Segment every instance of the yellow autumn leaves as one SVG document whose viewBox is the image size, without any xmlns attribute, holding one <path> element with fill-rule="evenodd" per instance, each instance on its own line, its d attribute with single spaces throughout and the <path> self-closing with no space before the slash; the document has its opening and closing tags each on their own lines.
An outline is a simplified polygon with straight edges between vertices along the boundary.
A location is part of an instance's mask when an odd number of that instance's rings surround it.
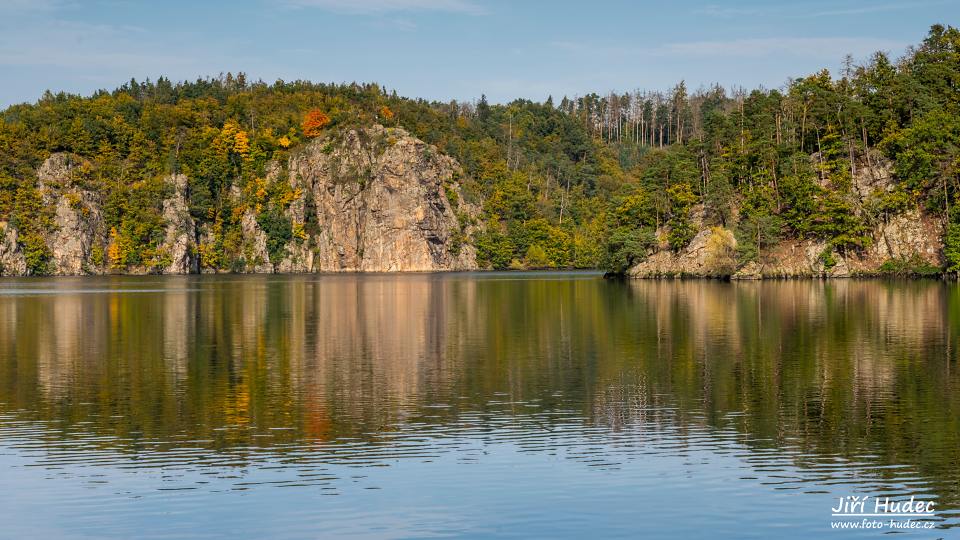
<svg viewBox="0 0 960 540">
<path fill-rule="evenodd" d="M 131 255 L 135 251 L 136 247 L 133 241 L 129 236 L 119 233 L 116 227 L 112 227 L 110 232 L 109 243 L 107 247 L 107 261 L 100 261 L 108 263 L 111 270 L 125 270 L 128 266 L 128 261 Z M 161 245 L 154 248 L 147 248 L 142 250 L 143 263 L 144 267 L 149 268 L 163 267 L 169 265 L 171 261 L 168 251 Z M 102 247 L 100 253 L 97 259 L 102 257 Z"/>
<path fill-rule="evenodd" d="M 224 157 L 228 156 L 232 153 L 239 156 L 247 162 L 250 158 L 250 154 L 251 148 L 249 134 L 235 121 L 232 120 L 225 123 L 222 129 L 213 137 L 212 146 L 216 153 Z M 207 128 L 212 132 L 217 132 L 216 128 Z"/>
</svg>

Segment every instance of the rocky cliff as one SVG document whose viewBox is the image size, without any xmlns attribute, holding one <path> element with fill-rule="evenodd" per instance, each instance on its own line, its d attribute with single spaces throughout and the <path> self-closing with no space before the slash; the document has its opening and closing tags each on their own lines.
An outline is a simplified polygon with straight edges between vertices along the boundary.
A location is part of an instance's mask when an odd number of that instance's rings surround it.
<svg viewBox="0 0 960 540">
<path fill-rule="evenodd" d="M 465 204 L 456 180 L 460 170 L 456 162 L 401 130 L 378 127 L 347 132 L 340 141 L 316 141 L 291 158 L 286 173 L 274 168 L 268 180 L 288 182 L 296 195 L 288 212 L 298 231 L 315 215 L 314 232 L 303 242 L 292 242 L 277 267 L 282 272 L 345 271 L 383 272 L 406 271 L 458 270 L 477 268 L 474 247 L 465 242 L 471 231 L 463 217 L 476 214 L 477 210 Z"/>
<path fill-rule="evenodd" d="M 739 279 L 869 276 L 943 268 L 943 240 L 945 223 L 941 216 L 932 215 L 915 208 L 875 220 L 869 233 L 869 241 L 860 249 L 839 250 L 823 239 L 785 239 L 762 253 L 754 260 L 748 262 L 738 261 L 737 244 L 734 232 L 735 222 L 726 227 L 708 224 L 702 205 L 691 209 L 690 219 L 698 231 L 689 244 L 679 251 L 671 251 L 665 240 L 669 232 L 665 226 L 657 230 L 658 245 L 648 253 L 647 257 L 627 271 L 628 276 L 638 278 L 673 277 L 728 277 Z M 871 163 L 860 166 L 854 175 L 850 197 L 857 212 L 863 212 L 870 198 L 893 189 L 894 181 L 891 163 L 875 157 Z"/>
<path fill-rule="evenodd" d="M 253 186 L 232 185 L 230 195 L 236 215 L 240 256 L 231 265 L 233 272 L 393 272 L 461 270 L 477 268 L 475 250 L 469 242 L 477 209 L 464 201 L 457 178 L 461 175 L 458 163 L 401 129 L 376 126 L 366 129 L 356 129 L 315 140 L 291 154 L 287 161 L 270 163 L 265 178 L 256 180 Z M 181 173 L 163 178 L 168 195 L 157 210 L 163 219 L 162 241 L 151 247 L 152 259 L 136 265 L 117 264 L 112 258 L 118 250 L 103 213 L 104 200 L 75 180 L 75 168 L 91 168 L 91 163 L 70 154 L 52 154 L 38 169 L 36 187 L 52 220 L 41 235 L 50 259 L 46 262 L 47 273 L 57 275 L 116 273 L 149 273 L 182 274 L 214 271 L 205 257 L 222 239 L 210 224 L 199 224 L 191 214 L 189 178 Z M 0 275 L 30 275 L 22 234 L 15 225 L 0 222 Z M 278 211 L 284 232 L 271 238 L 262 225 L 265 206 L 256 202 L 255 193 L 276 187 L 280 182 L 288 185 L 289 200 Z"/>
<path fill-rule="evenodd" d="M 76 275 L 90 272 L 94 268 L 89 263 L 91 253 L 95 245 L 104 243 L 106 235 L 98 194 L 82 188 L 74 181 L 73 168 L 84 165 L 82 161 L 66 154 L 55 154 L 46 160 L 37 172 L 38 186 L 44 206 L 54 209 L 54 227 L 45 234 L 46 243 L 53 255 L 50 272 L 55 275 Z"/>
</svg>

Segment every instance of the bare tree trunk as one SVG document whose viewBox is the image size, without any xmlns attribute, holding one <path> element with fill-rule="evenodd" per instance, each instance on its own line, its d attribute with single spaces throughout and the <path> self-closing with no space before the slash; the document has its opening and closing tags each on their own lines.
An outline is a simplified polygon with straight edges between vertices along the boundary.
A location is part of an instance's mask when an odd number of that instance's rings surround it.
<svg viewBox="0 0 960 540">
<path fill-rule="evenodd" d="M 776 115 L 776 142 L 778 146 L 781 144 L 781 137 L 782 117 L 779 111 Z"/>
<path fill-rule="evenodd" d="M 744 119 L 744 102 L 742 92 L 739 97 L 740 135 L 740 143 L 741 155 L 745 149 L 745 142 Z"/>
<path fill-rule="evenodd" d="M 561 192 L 561 206 L 559 216 L 559 226 L 562 226 L 564 207 L 565 197 L 569 189 L 570 184 L 568 178 L 566 185 L 566 189 Z"/>
<path fill-rule="evenodd" d="M 507 158 L 508 170 L 510 167 L 511 158 L 512 150 L 512 115 L 509 115 L 508 132 L 508 147 Z"/>
<path fill-rule="evenodd" d="M 945 201 L 945 219 L 948 224 L 949 222 L 950 216 L 948 192 L 946 179 L 945 175 L 942 175 L 942 182 L 944 193 Z"/>
<path fill-rule="evenodd" d="M 822 183 L 823 179 L 824 181 L 823 172 L 824 163 L 823 159 L 821 143 L 819 134 L 819 130 L 818 128 L 816 133 L 817 137 L 818 157 L 819 164 L 818 173 L 818 177 Z"/>
</svg>

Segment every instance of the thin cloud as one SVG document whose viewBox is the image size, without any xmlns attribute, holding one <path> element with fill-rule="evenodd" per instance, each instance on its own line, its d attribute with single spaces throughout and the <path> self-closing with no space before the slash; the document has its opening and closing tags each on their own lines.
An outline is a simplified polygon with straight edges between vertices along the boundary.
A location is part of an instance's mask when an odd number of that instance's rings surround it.
<svg viewBox="0 0 960 540">
<path fill-rule="evenodd" d="M 43 12 L 47 13 L 62 10 L 68 8 L 76 7 L 74 0 L 0 0 L 0 12 Z"/>
<path fill-rule="evenodd" d="M 939 1 L 911 2 L 902 2 L 844 7 L 834 3 L 817 5 L 794 5 L 790 7 L 780 6 L 747 6 L 735 7 L 712 4 L 694 10 L 693 14 L 711 17 L 728 19 L 742 17 L 778 17 L 790 19 L 853 16 L 915 9 L 921 7 L 927 7 L 948 4 L 950 1 Z"/>
<path fill-rule="evenodd" d="M 757 8 L 737 7 L 733 7 L 714 5 L 709 5 L 692 11 L 696 15 L 702 15 L 719 18 L 731 18 L 745 16 L 754 16 L 766 12 L 770 12 L 770 10 L 764 10 Z"/>
<path fill-rule="evenodd" d="M 942 5 L 949 2 L 914 2 L 910 3 L 884 4 L 853 7 L 849 8 L 840 8 L 830 9 L 814 12 L 806 16 L 810 17 L 847 16 L 862 15 L 874 13 L 880 13 L 913 9 L 923 6 L 928 6 Z"/>
<path fill-rule="evenodd" d="M 82 68 L 103 71 L 139 71 L 144 65 L 171 66 L 189 65 L 194 60 L 190 56 L 167 51 L 156 43 L 148 40 L 148 31 L 141 27 L 126 25 L 92 24 L 76 21 L 51 20 L 41 28 L 26 28 L 6 33 L 4 42 L 0 42 L 0 66 Z M 20 43 L 31 43 L 25 47 Z"/>
<path fill-rule="evenodd" d="M 340 13 L 359 15 L 382 15 L 387 13 L 421 11 L 433 11 L 466 14 L 471 15 L 480 15 L 486 12 L 481 6 L 468 0 L 282 0 L 287 6 L 305 8 L 312 7 Z"/>
<path fill-rule="evenodd" d="M 714 40 L 668 43 L 657 47 L 637 48 L 567 42 L 555 42 L 553 46 L 568 53 L 592 57 L 603 56 L 616 59 L 677 57 L 692 58 L 712 58 L 717 57 L 740 58 L 757 58 L 773 56 L 813 57 L 820 59 L 838 59 L 849 53 L 857 57 L 880 51 L 904 50 L 909 44 L 900 41 L 878 38 L 818 37 L 783 37 L 781 38 L 748 38 L 728 40 Z"/>
<path fill-rule="evenodd" d="M 126 69 L 130 70 L 139 69 L 144 65 L 181 66 L 189 66 L 193 64 L 191 60 L 178 55 L 147 55 L 140 53 L 106 52 L 101 51 L 91 52 L 66 52 L 62 49 L 56 48 L 37 48 L 29 51 L 25 54 L 18 50 L 6 50 L 0 49 L 0 65 L 7 66 L 23 66 L 27 67 L 44 66 L 66 68 L 106 68 L 114 70 Z"/>
<path fill-rule="evenodd" d="M 775 55 L 786 55 L 816 57 L 838 57 L 848 54 L 858 56 L 872 53 L 879 50 L 894 50 L 906 48 L 907 44 L 899 41 L 879 38 L 848 38 L 844 37 L 834 38 L 787 38 L 766 38 L 740 39 L 721 41 L 699 41 L 667 44 L 654 51 L 662 54 L 701 57 L 731 56 L 740 57 L 761 57 Z"/>
<path fill-rule="evenodd" d="M 416 23 L 411 19 L 400 17 L 382 17 L 369 24 L 370 26 L 377 29 L 386 30 L 395 30 L 403 32 L 411 32 L 417 29 Z"/>
</svg>

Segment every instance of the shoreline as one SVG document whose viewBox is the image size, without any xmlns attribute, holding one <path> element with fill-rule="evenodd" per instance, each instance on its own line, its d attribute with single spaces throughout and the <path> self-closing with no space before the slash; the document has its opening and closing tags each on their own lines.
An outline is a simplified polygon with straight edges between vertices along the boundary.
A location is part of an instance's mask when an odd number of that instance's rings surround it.
<svg viewBox="0 0 960 540">
<path fill-rule="evenodd" d="M 856 274 L 839 276 L 831 275 L 764 275 L 753 277 L 739 277 L 734 275 L 714 276 L 680 273 L 674 274 L 635 276 L 611 273 L 607 273 L 603 276 L 608 279 L 637 280 L 694 280 L 740 282 L 771 281 L 809 281 L 877 280 L 892 280 L 915 281 L 926 280 L 950 282 L 957 281 L 957 276 L 946 273 L 932 275 L 910 274 Z"/>
<path fill-rule="evenodd" d="M 349 276 L 368 276 L 372 277 L 434 275 L 490 276 L 503 275 L 575 275 L 594 276 L 613 281 L 695 281 L 751 282 L 762 281 L 813 281 L 856 280 L 934 281 L 953 282 L 958 280 L 957 275 L 944 272 L 928 275 L 920 274 L 870 273 L 843 275 L 782 275 L 774 274 L 745 277 L 733 274 L 711 275 L 682 272 L 645 275 L 632 275 L 595 268 L 556 268 L 552 269 L 480 269 L 458 270 L 389 271 L 385 272 L 359 271 L 295 272 L 204 272 L 182 273 L 114 273 L 47 275 L 18 275 L 0 276 L 0 284 L 17 280 L 73 279 L 100 278 L 136 278 L 237 277 L 273 276 L 282 277 L 316 276 L 320 277 Z"/>
<path fill-rule="evenodd" d="M 525 270 L 507 269 L 470 269 L 468 270 L 433 270 L 376 272 L 372 271 L 338 271 L 316 272 L 205 272 L 183 273 L 110 273 L 88 274 L 36 275 L 16 275 L 0 276 L 0 285 L 5 281 L 18 280 L 97 278 L 113 278 L 192 277 L 227 277 L 282 276 L 286 277 L 303 276 L 321 276 L 325 277 L 342 276 L 381 276 L 454 275 L 520 275 L 527 274 L 546 275 L 593 275 L 604 278 L 608 277 L 609 272 L 602 269 L 529 269 Z"/>
</svg>

